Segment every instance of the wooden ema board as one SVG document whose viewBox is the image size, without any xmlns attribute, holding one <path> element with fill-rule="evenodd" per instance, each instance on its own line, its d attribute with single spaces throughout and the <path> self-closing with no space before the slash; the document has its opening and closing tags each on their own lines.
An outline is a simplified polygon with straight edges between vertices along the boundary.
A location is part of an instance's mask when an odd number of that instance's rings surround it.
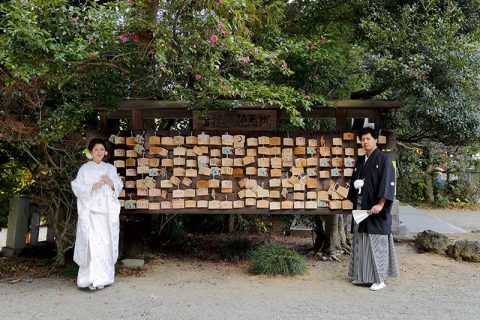
<svg viewBox="0 0 480 320">
<path fill-rule="evenodd" d="M 288 137 L 284 134 L 273 134 L 269 132 L 244 132 L 242 139 L 230 141 L 229 137 L 223 138 L 224 132 L 206 132 L 201 138 L 198 134 L 189 137 L 167 132 L 145 133 L 142 149 L 133 144 L 116 144 L 113 149 L 125 149 L 126 152 L 117 152 L 114 161 L 136 159 L 136 167 L 117 167 L 118 173 L 122 176 L 129 187 L 125 189 L 125 196 L 120 198 L 124 204 L 122 211 L 129 214 L 178 212 L 184 214 L 331 214 L 350 212 L 349 203 L 341 203 L 346 199 L 341 195 L 350 184 L 350 177 L 343 174 L 353 172 L 352 161 L 356 159 L 361 148 L 355 133 L 352 139 L 340 131 L 330 132 L 290 132 Z M 395 133 L 388 131 L 382 131 L 382 135 L 386 137 L 386 143 L 379 144 L 380 149 L 391 153 L 395 146 Z M 144 148 L 145 153 L 132 157 L 126 157 L 135 149 L 141 152 Z M 332 182 L 340 193 L 329 191 L 329 186 Z M 127 169 L 137 169 L 136 175 L 127 174 Z M 118 135 L 128 138 L 131 132 Z M 324 196 L 328 192 L 328 201 Z M 243 140 L 244 148 L 240 147 Z"/>
</svg>

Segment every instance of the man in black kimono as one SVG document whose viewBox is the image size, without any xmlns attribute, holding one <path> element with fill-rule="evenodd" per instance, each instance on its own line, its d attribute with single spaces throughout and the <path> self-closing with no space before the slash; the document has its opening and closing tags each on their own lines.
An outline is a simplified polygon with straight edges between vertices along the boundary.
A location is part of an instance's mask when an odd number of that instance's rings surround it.
<svg viewBox="0 0 480 320">
<path fill-rule="evenodd" d="M 361 144 L 367 155 L 358 157 L 352 179 L 353 184 L 350 188 L 348 198 L 354 205 L 355 209 L 369 210 L 369 216 L 358 224 L 352 219 L 352 230 L 353 234 L 352 249 L 348 276 L 353 279 L 352 284 L 372 284 L 370 289 L 376 291 L 385 288 L 385 280 L 388 276 L 397 277 L 399 274 L 391 232 L 392 217 L 390 213 L 395 191 L 395 174 L 391 157 L 377 148 L 378 132 L 366 127 L 361 134 Z"/>
</svg>

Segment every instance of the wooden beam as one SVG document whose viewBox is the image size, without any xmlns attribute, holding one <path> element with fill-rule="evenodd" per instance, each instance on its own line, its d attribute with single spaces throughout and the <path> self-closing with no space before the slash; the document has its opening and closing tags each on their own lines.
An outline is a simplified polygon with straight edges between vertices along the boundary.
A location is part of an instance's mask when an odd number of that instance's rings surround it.
<svg viewBox="0 0 480 320">
<path fill-rule="evenodd" d="M 143 119 L 157 119 L 161 118 L 166 119 L 193 119 L 193 111 L 181 109 L 160 109 L 162 110 L 143 109 Z M 337 112 L 338 109 L 330 108 L 321 108 L 317 109 L 314 109 L 310 111 L 303 111 L 302 116 L 306 118 L 320 119 L 323 118 L 336 118 Z M 346 110 L 346 118 L 374 118 L 376 114 L 376 109 L 340 109 L 342 110 Z M 110 112 L 104 116 L 110 119 L 131 119 L 132 115 L 131 110 L 119 110 L 121 111 Z M 284 110 L 278 110 L 278 119 L 289 119 L 290 117 L 288 113 Z M 265 111 L 270 109 L 261 109 Z M 386 111 L 382 110 L 383 114 Z"/>
<path fill-rule="evenodd" d="M 159 100 L 149 100 L 140 99 L 136 100 L 124 100 L 120 103 L 117 111 L 124 110 L 143 109 L 141 110 L 156 109 L 180 109 L 185 110 L 188 106 L 189 102 L 182 100 L 177 101 Z M 95 110 L 111 110 L 113 109 L 102 104 L 100 104 L 94 107 Z"/>
<path fill-rule="evenodd" d="M 193 111 L 188 109 L 188 101 L 143 100 L 142 100 L 125 100 L 121 104 L 119 109 L 115 111 L 107 108 L 106 106 L 98 105 L 95 109 L 100 112 L 105 112 L 105 116 L 109 119 L 132 119 L 133 115 L 132 111 L 135 109 L 138 115 L 142 111 L 142 119 L 156 119 L 160 118 L 167 119 L 193 119 Z M 346 118 L 377 118 L 379 113 L 385 114 L 389 109 L 396 109 L 400 108 L 402 104 L 397 101 L 363 100 L 333 100 L 327 102 L 328 106 L 314 105 L 310 111 L 301 110 L 302 116 L 306 118 L 336 118 L 340 115 Z M 264 108 L 260 105 L 255 106 L 245 106 L 237 107 L 233 110 L 250 110 L 254 109 L 269 110 L 278 110 L 278 119 L 289 119 L 290 117 L 286 110 L 277 108 L 270 106 Z M 233 103 L 233 101 L 224 101 L 227 103 Z M 345 110 L 346 112 L 339 112 L 339 110 Z"/>
<path fill-rule="evenodd" d="M 274 211 L 267 209 L 246 208 L 231 210 L 225 210 L 217 209 L 213 210 L 196 208 L 188 209 L 180 209 L 172 210 L 174 209 L 152 210 L 142 209 L 126 210 L 123 207 L 121 213 L 126 214 L 190 214 L 194 215 L 205 214 L 220 214 L 224 215 L 226 214 L 257 215 L 295 215 L 299 214 L 304 215 L 320 215 L 343 214 L 351 214 L 351 210 L 331 210 L 327 208 L 323 208 L 308 210 L 304 209 L 290 210 L 274 210 Z"/>
<path fill-rule="evenodd" d="M 364 108 L 371 109 L 378 109 L 376 108 L 385 109 L 397 109 L 402 107 L 402 103 L 398 101 L 380 100 L 353 100 L 347 99 L 345 100 L 335 100 L 327 101 L 327 104 L 335 106 L 337 108 L 347 108 L 351 109 L 355 108 L 366 109 Z"/>
</svg>

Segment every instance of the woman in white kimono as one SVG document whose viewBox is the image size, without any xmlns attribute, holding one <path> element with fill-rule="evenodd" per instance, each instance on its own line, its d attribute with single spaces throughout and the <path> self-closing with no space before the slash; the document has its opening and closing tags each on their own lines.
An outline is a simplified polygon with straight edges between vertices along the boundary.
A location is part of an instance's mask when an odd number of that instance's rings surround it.
<svg viewBox="0 0 480 320">
<path fill-rule="evenodd" d="M 118 176 L 116 169 L 113 165 L 102 161 L 107 154 L 105 141 L 101 139 L 92 139 L 89 143 L 87 156 L 92 160 L 82 165 L 78 172 L 76 179 L 71 183 L 73 191 L 77 199 L 78 218 L 74 254 L 74 260 L 79 266 L 77 281 L 78 287 L 93 290 L 101 289 L 114 283 L 115 264 L 118 257 L 119 231 L 119 220 L 120 206 L 118 197 L 123 187 L 123 183 Z"/>
</svg>

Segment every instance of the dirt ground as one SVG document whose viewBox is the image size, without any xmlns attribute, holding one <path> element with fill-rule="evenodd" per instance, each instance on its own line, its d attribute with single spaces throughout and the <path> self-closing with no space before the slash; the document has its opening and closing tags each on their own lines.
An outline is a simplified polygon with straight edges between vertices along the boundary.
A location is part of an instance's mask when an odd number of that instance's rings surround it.
<svg viewBox="0 0 480 320">
<path fill-rule="evenodd" d="M 3 319 L 36 319 L 40 317 L 50 319 L 252 319 L 460 319 L 477 319 L 480 312 L 480 264 L 460 262 L 436 254 L 418 254 L 411 243 L 397 243 L 396 248 L 401 274 L 398 279 L 389 279 L 386 289 L 374 293 L 366 287 L 353 286 L 347 278 L 348 256 L 342 256 L 340 262 L 322 261 L 312 257 L 308 259 L 309 274 L 292 278 L 282 277 L 251 276 L 246 272 L 247 262 L 227 263 L 217 260 L 211 261 L 184 257 L 162 256 L 149 262 L 143 271 L 135 276 L 117 276 L 115 285 L 100 291 L 92 292 L 77 289 L 74 281 L 58 277 L 9 279 L 0 281 L 0 312 Z M 307 238 L 282 237 L 287 244 L 312 241 Z"/>
</svg>

